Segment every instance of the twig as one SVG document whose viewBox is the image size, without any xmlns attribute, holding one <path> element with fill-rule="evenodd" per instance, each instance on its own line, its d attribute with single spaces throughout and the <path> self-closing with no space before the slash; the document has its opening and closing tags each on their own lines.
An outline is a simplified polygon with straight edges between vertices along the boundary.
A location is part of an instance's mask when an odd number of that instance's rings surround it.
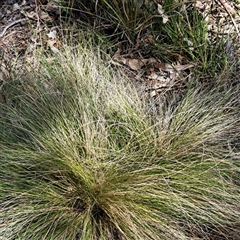
<svg viewBox="0 0 240 240">
<path fill-rule="evenodd" d="M 2 38 L 5 34 L 8 29 L 14 25 L 23 21 L 26 21 L 28 19 L 26 18 L 21 18 L 23 19 L 19 19 L 12 22 L 7 25 L 3 30 L 0 35 L 0 38 Z"/>
</svg>

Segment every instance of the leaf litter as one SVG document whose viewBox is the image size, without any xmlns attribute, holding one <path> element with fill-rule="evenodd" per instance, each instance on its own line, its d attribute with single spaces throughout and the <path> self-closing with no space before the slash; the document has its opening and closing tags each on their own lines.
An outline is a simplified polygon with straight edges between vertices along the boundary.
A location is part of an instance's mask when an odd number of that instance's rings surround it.
<svg viewBox="0 0 240 240">
<path fill-rule="evenodd" d="M 0 3 L 0 34 L 7 25 L 13 21 L 18 21 L 19 19 L 26 18 L 31 27 L 31 32 L 28 24 L 20 22 L 7 30 L 3 38 L 0 39 L 0 48 L 3 49 L 5 61 L 9 61 L 14 62 L 13 58 L 23 59 L 23 62 L 30 63 L 35 63 L 34 56 L 35 49 L 41 47 L 47 48 L 55 54 L 59 53 L 61 44 L 57 34 L 56 30 L 48 26 L 53 24 L 60 27 L 61 25 L 57 20 L 61 13 L 60 7 L 56 5 L 54 1 L 50 0 L 42 2 L 42 4 L 36 4 L 38 1 L 23 0 L 13 4 L 6 0 Z M 130 48 L 126 54 L 122 56 L 120 46 L 113 56 L 111 63 L 116 66 L 120 67 L 126 71 L 129 76 L 138 81 L 147 85 L 147 91 L 150 92 L 150 96 L 154 96 L 159 93 L 173 87 L 180 86 L 179 83 L 192 74 L 192 69 L 198 66 L 195 62 L 182 61 L 185 56 L 178 56 L 176 60 L 170 64 L 162 60 L 160 56 L 152 56 L 142 57 L 141 52 L 141 47 L 152 43 L 156 40 L 150 33 L 144 38 L 137 36 L 135 49 L 139 51 L 133 55 Z M 192 3 L 205 18 L 209 31 L 218 32 L 220 28 L 223 34 L 231 34 L 237 31 L 239 34 L 240 24 L 240 3 L 235 1 L 223 0 L 211 1 L 213 0 L 198 0 Z M 156 1 L 157 5 L 157 12 L 162 19 L 163 24 L 167 23 L 169 17 L 162 7 L 162 1 Z M 226 44 L 226 50 L 230 54 L 240 54 L 240 49 L 232 53 L 232 42 L 228 41 Z M 183 39 L 189 47 L 190 52 L 194 48 L 193 44 L 188 38 Z M 151 9 L 153 2 L 145 0 L 138 3 L 139 7 L 146 3 Z M 12 51 L 13 45 L 20 54 L 14 56 L 15 52 Z M 23 29 L 21 35 L 18 29 Z M 4 78 L 0 73 L 0 79 Z M 3 71 L 7 71 L 5 67 Z"/>
</svg>

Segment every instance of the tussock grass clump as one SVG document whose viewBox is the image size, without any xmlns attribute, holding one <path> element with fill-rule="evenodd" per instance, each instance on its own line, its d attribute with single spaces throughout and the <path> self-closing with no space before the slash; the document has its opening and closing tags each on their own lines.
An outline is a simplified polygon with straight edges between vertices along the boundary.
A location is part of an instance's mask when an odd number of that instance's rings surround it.
<svg viewBox="0 0 240 240">
<path fill-rule="evenodd" d="M 202 231 L 204 227 L 214 229 L 232 227 L 239 223 L 240 215 L 240 200 L 239 179 L 240 171 L 239 146 L 237 142 L 239 135 L 238 101 L 237 97 L 238 89 L 231 87 L 224 91 L 219 87 L 206 91 L 198 89 L 188 91 L 176 108 L 169 105 L 166 112 L 150 114 L 149 107 L 140 100 L 132 85 L 123 81 L 123 76 L 114 72 L 100 59 L 98 50 L 92 51 L 80 46 L 76 52 L 66 51 L 51 62 L 42 60 L 41 70 L 21 76 L 19 85 L 12 88 L 13 93 L 1 107 L 0 174 L 0 238 L 5 239 L 65 239 L 188 239 L 195 236 L 208 237 Z"/>
</svg>

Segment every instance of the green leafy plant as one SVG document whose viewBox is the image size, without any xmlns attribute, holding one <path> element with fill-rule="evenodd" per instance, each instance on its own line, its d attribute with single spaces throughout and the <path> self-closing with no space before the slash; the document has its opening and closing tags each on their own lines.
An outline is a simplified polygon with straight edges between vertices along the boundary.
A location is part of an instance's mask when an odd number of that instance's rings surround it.
<svg viewBox="0 0 240 240">
<path fill-rule="evenodd" d="M 216 230 L 220 227 L 224 229 L 239 224 L 240 214 L 239 174 L 240 170 L 239 147 L 236 143 L 239 138 L 238 97 L 239 89 L 230 86 L 226 92 L 219 87 L 204 91 L 189 89 L 181 102 L 175 107 L 170 104 L 164 113 L 152 113 L 147 105 L 141 100 L 131 84 L 124 81 L 124 76 L 111 70 L 110 66 L 100 59 L 100 49 L 90 50 L 81 43 L 78 49 L 71 50 L 67 47 L 65 53 L 56 56 L 52 62 L 43 58 L 41 68 L 38 72 L 34 71 L 19 77 L 20 81 L 8 101 L 0 105 L 1 114 L 0 167 L 0 237 L 4 239 L 65 239 L 188 239 L 195 236 L 207 237 L 207 233 L 203 233 L 202 228 L 207 227 Z M 11 87 L 13 82 L 9 81 L 5 88 Z"/>
</svg>

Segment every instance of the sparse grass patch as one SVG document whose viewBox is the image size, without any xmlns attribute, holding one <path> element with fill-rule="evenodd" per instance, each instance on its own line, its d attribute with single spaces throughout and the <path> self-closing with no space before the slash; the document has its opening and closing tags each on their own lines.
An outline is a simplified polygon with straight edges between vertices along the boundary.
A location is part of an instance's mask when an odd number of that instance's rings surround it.
<svg viewBox="0 0 240 240">
<path fill-rule="evenodd" d="M 21 76 L 19 85 L 13 88 L 14 92 L 5 104 L 1 104 L 0 172 L 1 191 L 0 196 L 0 237 L 7 239 L 70 239 L 188 239 L 193 236 L 185 226 L 193 226 L 202 237 L 207 237 L 202 231 L 202 226 L 217 228 L 239 224 L 240 214 L 239 173 L 240 169 L 239 148 L 236 142 L 239 137 L 239 123 L 238 86 L 234 88 L 230 86 L 224 92 L 221 86 L 203 91 L 199 88 L 188 90 L 183 99 L 177 106 L 168 106 L 168 113 L 158 114 L 150 113 L 149 108 L 138 96 L 132 85 L 124 80 L 125 76 L 112 71 L 111 67 L 100 59 L 100 51 L 97 47 L 91 50 L 83 43 L 73 51 L 66 47 L 65 53 L 56 56 L 51 63 L 43 58 L 39 72 L 30 72 L 25 76 Z M 11 80 L 5 87 L 11 86 Z"/>
<path fill-rule="evenodd" d="M 165 60 L 169 62 L 178 60 L 179 56 L 184 57 L 188 61 L 195 63 L 197 67 L 195 68 L 197 74 L 203 77 L 209 77 L 216 76 L 216 73 L 220 73 L 232 64 L 226 50 L 226 46 L 227 36 L 225 36 L 221 33 L 221 29 L 219 28 L 217 33 L 213 33 L 211 29 L 209 29 L 209 18 L 210 12 L 204 16 L 194 5 L 191 1 L 189 3 L 180 1 L 177 3 L 173 0 L 164 1 L 164 9 L 166 9 L 166 13 L 169 17 L 169 21 L 164 25 L 158 17 L 156 20 L 161 27 L 161 34 L 158 39 L 153 48 L 155 52 L 159 52 Z"/>
<path fill-rule="evenodd" d="M 121 0 L 105 1 L 107 0 L 97 1 L 93 0 L 89 1 L 82 1 L 74 0 L 70 1 L 60 0 L 56 2 L 59 2 L 68 14 L 71 19 L 71 13 L 74 12 L 73 16 L 78 19 L 79 26 L 89 28 L 98 36 L 105 36 L 104 40 L 112 44 L 110 48 L 112 53 L 116 51 L 116 45 L 121 46 L 127 55 L 134 49 L 138 49 L 139 55 L 143 56 L 147 55 L 151 57 L 154 56 L 165 62 L 172 63 L 181 62 L 185 64 L 190 62 L 195 64 L 195 73 L 205 79 L 211 77 L 228 70 L 232 65 L 233 39 L 232 34 L 223 34 L 220 24 L 213 32 L 209 18 L 213 11 L 210 6 L 208 12 L 201 13 L 200 9 L 196 7 L 196 3 L 191 2 L 171 0 L 155 1 L 135 1 L 129 0 L 125 1 Z M 228 41 L 231 42 L 231 51 L 228 50 Z M 209 3 L 215 10 L 217 2 L 212 5 Z M 150 42 L 147 41 L 150 36 Z"/>
</svg>

